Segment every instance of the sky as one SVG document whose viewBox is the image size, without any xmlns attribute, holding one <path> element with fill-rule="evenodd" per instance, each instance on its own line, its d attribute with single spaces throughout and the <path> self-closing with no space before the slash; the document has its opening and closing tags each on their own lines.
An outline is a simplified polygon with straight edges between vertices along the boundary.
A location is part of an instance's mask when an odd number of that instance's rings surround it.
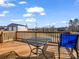
<svg viewBox="0 0 79 59">
<path fill-rule="evenodd" d="M 26 25 L 27 23 L 27 26 L 31 28 L 32 27 L 36 27 L 34 26 L 41 27 L 47 26 L 50 27 L 50 26 L 61 27 L 68 26 L 68 21 L 71 19 L 78 18 L 79 20 L 79 0 L 0 0 L 0 26 L 6 26 L 11 23 L 15 23 L 22 24 Z"/>
</svg>

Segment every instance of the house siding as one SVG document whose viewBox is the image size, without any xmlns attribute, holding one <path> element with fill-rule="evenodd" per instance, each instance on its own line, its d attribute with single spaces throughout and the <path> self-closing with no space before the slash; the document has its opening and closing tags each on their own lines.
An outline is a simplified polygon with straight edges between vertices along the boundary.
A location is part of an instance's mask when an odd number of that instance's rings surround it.
<svg viewBox="0 0 79 59">
<path fill-rule="evenodd" d="M 8 25 L 7 28 L 8 31 L 27 31 L 28 30 L 26 26 L 25 25 L 17 24 L 11 23 L 13 24 Z"/>
<path fill-rule="evenodd" d="M 18 26 L 18 31 L 27 31 L 27 28 L 23 26 Z"/>
</svg>

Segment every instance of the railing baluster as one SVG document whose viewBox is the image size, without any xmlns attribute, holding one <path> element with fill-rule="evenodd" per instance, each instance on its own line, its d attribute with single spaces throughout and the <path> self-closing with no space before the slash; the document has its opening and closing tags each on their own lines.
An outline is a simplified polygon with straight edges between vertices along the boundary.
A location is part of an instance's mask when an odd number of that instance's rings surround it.
<svg viewBox="0 0 79 59">
<path fill-rule="evenodd" d="M 36 34 L 38 36 L 36 37 L 41 37 L 52 38 L 52 41 L 56 43 L 58 43 L 60 32 L 47 32 L 43 31 L 45 32 L 39 31 L 41 32 L 37 31 L 39 32 L 31 31 L 18 31 L 17 34 L 17 39 L 20 38 L 28 38 L 35 37 Z"/>
</svg>

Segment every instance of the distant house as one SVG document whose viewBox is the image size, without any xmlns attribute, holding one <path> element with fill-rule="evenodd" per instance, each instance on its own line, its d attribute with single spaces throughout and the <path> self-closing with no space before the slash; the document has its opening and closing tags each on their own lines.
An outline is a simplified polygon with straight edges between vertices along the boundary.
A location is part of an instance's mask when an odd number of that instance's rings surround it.
<svg viewBox="0 0 79 59">
<path fill-rule="evenodd" d="M 0 26 L 0 30 L 6 30 L 6 26 Z"/>
<path fill-rule="evenodd" d="M 27 25 L 24 25 L 12 23 L 8 25 L 7 28 L 8 31 L 27 31 L 28 30 Z"/>
<path fill-rule="evenodd" d="M 0 26 L 0 30 L 4 30 L 4 27 L 2 26 Z"/>
</svg>

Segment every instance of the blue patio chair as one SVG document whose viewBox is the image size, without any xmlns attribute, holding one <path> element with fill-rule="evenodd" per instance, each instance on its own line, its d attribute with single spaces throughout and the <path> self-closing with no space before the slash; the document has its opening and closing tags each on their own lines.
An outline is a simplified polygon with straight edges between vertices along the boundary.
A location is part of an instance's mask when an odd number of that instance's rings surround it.
<svg viewBox="0 0 79 59">
<path fill-rule="evenodd" d="M 78 58 L 77 44 L 78 40 L 78 35 L 76 34 L 68 34 L 64 33 L 60 35 L 60 41 L 58 47 L 58 51 L 59 59 L 60 59 L 60 47 L 71 48 L 71 49 L 73 52 L 73 48 L 76 52 Z"/>
</svg>

